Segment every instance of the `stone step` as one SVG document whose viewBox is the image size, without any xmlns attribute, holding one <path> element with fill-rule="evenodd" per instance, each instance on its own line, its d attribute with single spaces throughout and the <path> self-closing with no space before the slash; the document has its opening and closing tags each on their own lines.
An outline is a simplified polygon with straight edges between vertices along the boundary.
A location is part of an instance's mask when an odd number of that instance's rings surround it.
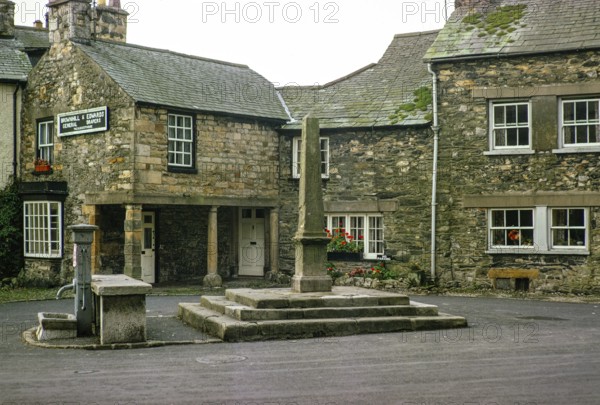
<svg viewBox="0 0 600 405">
<path fill-rule="evenodd" d="M 204 332 L 217 337 L 225 341 L 254 341 L 276 339 L 290 339 L 341 336 L 370 333 L 377 333 L 458 328 L 467 326 L 465 318 L 440 313 L 436 316 L 401 316 L 313 319 L 305 319 L 258 321 L 249 322 L 239 320 L 213 310 L 204 307 L 197 303 L 181 303 L 179 307 L 179 316 L 186 323 Z"/>
<path fill-rule="evenodd" d="M 246 306 L 258 309 L 306 308 L 364 307 L 377 306 L 409 305 L 410 301 L 407 296 L 375 290 L 370 290 L 354 287 L 334 287 L 332 292 L 322 293 L 294 293 L 289 289 L 266 289 L 262 290 L 244 289 L 226 290 L 226 298 L 230 301 Z"/>
<path fill-rule="evenodd" d="M 201 298 L 200 302 L 203 307 L 241 321 L 264 321 L 310 319 L 383 317 L 400 316 L 436 316 L 438 311 L 436 306 L 411 302 L 411 305 L 390 305 L 357 307 L 359 306 L 339 307 L 296 308 L 260 309 L 236 303 L 229 300 L 225 297 L 217 296 L 206 296 Z"/>
</svg>

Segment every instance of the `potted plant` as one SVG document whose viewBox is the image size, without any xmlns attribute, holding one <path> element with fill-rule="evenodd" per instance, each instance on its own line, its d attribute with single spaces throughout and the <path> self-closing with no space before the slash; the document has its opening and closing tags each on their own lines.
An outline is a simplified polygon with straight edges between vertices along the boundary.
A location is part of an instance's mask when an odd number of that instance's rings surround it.
<svg viewBox="0 0 600 405">
<path fill-rule="evenodd" d="M 348 233 L 342 228 L 337 228 L 333 230 L 333 232 L 327 229 L 325 230 L 330 240 L 327 246 L 327 256 L 328 260 L 349 261 L 359 261 L 362 257 L 362 248 L 352 235 Z M 361 235 L 358 239 L 362 239 Z"/>
<path fill-rule="evenodd" d="M 37 158 L 34 163 L 35 167 L 35 172 L 37 173 L 50 172 L 51 170 L 51 166 L 47 160 L 39 158 Z"/>
</svg>

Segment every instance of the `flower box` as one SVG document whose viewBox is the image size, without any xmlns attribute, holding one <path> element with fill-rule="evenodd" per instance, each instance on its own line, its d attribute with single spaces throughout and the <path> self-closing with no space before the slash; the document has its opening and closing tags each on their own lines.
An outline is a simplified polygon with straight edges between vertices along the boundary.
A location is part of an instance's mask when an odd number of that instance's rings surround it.
<svg viewBox="0 0 600 405">
<path fill-rule="evenodd" d="M 36 165 L 35 168 L 35 172 L 47 172 L 51 171 L 51 166 L 48 164 L 44 164 L 46 165 Z"/>
<path fill-rule="evenodd" d="M 330 261 L 361 261 L 362 259 L 362 253 L 358 252 L 327 252 L 327 260 Z"/>
</svg>

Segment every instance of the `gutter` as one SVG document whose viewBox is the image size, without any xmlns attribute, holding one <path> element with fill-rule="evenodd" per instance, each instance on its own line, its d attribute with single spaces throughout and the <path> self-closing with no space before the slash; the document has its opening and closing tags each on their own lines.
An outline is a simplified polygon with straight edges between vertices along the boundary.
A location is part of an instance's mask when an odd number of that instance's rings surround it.
<svg viewBox="0 0 600 405">
<path fill-rule="evenodd" d="M 12 163 L 13 171 L 13 176 L 15 183 L 18 178 L 18 174 L 17 170 L 18 166 L 18 129 L 17 127 L 18 123 L 17 112 L 18 114 L 17 104 L 18 98 L 18 94 L 21 84 L 17 83 L 15 86 L 15 90 L 13 94 L 13 159 Z"/>
<path fill-rule="evenodd" d="M 433 122 L 432 128 L 434 135 L 433 166 L 432 171 L 432 187 L 431 210 L 431 277 L 432 281 L 436 281 L 436 269 L 437 265 L 436 256 L 437 245 L 436 241 L 437 227 L 437 185 L 438 165 L 439 143 L 439 132 L 440 132 L 438 112 L 438 79 L 437 75 L 432 69 L 432 63 L 427 64 L 428 71 L 432 76 L 433 85 L 432 94 Z"/>
</svg>

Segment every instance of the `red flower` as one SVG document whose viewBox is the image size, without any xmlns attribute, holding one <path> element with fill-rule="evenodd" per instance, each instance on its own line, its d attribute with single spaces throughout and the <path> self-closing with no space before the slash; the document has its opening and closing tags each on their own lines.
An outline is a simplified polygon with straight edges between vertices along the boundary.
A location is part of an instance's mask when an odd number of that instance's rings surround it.
<svg viewBox="0 0 600 405">
<path fill-rule="evenodd" d="M 513 241 L 516 241 L 520 239 L 520 232 L 517 230 L 512 229 L 508 234 L 509 239 Z"/>
</svg>

